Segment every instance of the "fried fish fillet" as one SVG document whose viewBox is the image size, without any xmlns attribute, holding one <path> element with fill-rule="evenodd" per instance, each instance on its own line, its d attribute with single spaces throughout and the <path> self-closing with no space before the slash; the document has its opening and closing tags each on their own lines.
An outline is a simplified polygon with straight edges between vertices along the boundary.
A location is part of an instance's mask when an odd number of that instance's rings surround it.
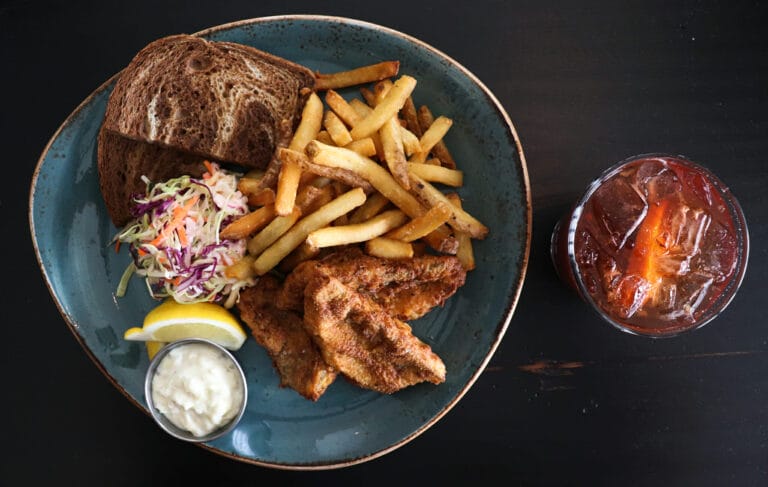
<svg viewBox="0 0 768 487">
<path fill-rule="evenodd" d="M 421 382 L 441 383 L 445 381 L 445 365 L 429 346 L 413 335 L 410 326 L 394 317 L 367 296 L 352 289 L 338 279 L 322 274 L 317 274 L 310 279 L 304 291 L 305 312 L 304 325 L 320 349 L 325 361 L 359 386 L 388 394 Z"/>
<path fill-rule="evenodd" d="M 325 362 L 313 341 L 304 328 L 302 317 L 291 311 L 280 310 L 273 306 L 281 283 L 275 278 L 268 275 L 260 278 L 257 284 L 242 291 L 237 306 L 242 320 L 246 323 L 257 342 L 267 350 L 280 377 L 282 387 L 290 387 L 306 398 L 315 401 L 321 396 L 337 376 L 337 371 Z"/>
<path fill-rule="evenodd" d="M 282 309 L 300 312 L 304 309 L 304 290 L 311 279 L 318 274 L 334 277 L 353 290 L 365 295 L 380 305 L 395 318 L 406 321 L 419 318 L 436 306 L 441 305 L 465 283 L 466 272 L 456 257 L 445 255 L 426 255 L 404 260 L 379 258 L 367 255 L 357 248 L 352 247 L 332 254 L 321 260 L 306 261 L 298 266 L 287 276 L 283 288 L 278 294 L 277 306 Z"/>
</svg>

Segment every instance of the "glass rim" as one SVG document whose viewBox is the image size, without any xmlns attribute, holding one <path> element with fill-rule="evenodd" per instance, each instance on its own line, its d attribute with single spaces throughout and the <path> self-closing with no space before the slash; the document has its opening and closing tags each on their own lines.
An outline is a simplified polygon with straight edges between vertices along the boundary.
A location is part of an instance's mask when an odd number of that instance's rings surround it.
<svg viewBox="0 0 768 487">
<path fill-rule="evenodd" d="M 587 189 L 577 201 L 571 212 L 567 232 L 567 258 L 578 292 L 603 319 L 619 330 L 635 335 L 653 338 L 662 338 L 673 337 L 702 327 L 712 321 L 724 311 L 733 299 L 741 285 L 746 271 L 750 247 L 749 236 L 745 215 L 738 201 L 724 182 L 709 169 L 683 155 L 658 152 L 634 155 L 624 159 L 604 170 L 599 176 L 592 180 Z M 709 306 L 703 315 L 688 327 L 676 328 L 667 332 L 658 332 L 650 329 L 646 332 L 628 326 L 613 318 L 596 302 L 583 281 L 575 255 L 575 235 L 584 207 L 598 188 L 606 181 L 620 171 L 625 166 L 636 161 L 655 158 L 663 158 L 674 159 L 704 175 L 718 191 L 725 202 L 735 226 L 737 241 L 737 255 L 736 270 L 721 293 Z"/>
</svg>

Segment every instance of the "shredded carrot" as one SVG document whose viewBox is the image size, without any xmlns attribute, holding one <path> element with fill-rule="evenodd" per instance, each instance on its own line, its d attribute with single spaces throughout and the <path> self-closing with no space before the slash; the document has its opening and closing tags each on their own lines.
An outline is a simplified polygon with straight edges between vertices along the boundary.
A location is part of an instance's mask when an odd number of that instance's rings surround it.
<svg viewBox="0 0 768 487">
<path fill-rule="evenodd" d="M 172 218 L 157 237 L 149 244 L 156 246 L 164 241 L 173 231 L 178 229 L 182 224 L 186 216 L 190 210 L 197 202 L 199 198 L 199 195 L 195 195 L 183 207 L 176 206 L 173 210 Z"/>
<path fill-rule="evenodd" d="M 215 172 L 213 166 L 208 160 L 204 160 L 203 163 L 207 170 L 207 172 L 203 174 L 203 178 L 205 179 L 209 179 L 214 173 Z"/>
<path fill-rule="evenodd" d="M 121 241 L 119 240 L 117 240 L 115 244 L 115 253 L 119 253 L 121 245 Z"/>
</svg>

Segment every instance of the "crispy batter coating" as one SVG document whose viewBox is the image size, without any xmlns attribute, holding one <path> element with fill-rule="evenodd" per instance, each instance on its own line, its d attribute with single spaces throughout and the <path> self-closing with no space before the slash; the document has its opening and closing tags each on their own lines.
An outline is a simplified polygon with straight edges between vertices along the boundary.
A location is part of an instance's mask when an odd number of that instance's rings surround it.
<svg viewBox="0 0 768 487">
<path fill-rule="evenodd" d="M 441 305 L 465 283 L 466 272 L 456 257 L 445 255 L 426 255 L 403 260 L 378 258 L 364 254 L 357 248 L 352 247 L 332 254 L 321 260 L 307 261 L 301 264 L 287 277 L 282 290 L 278 293 L 277 306 L 282 309 L 300 312 L 304 309 L 304 290 L 311 279 L 319 273 L 336 278 L 355 291 L 365 295 L 380 305 L 395 318 L 406 321 L 419 318 L 436 306 Z"/>
<path fill-rule="evenodd" d="M 444 363 L 427 345 L 412 334 L 411 329 L 407 324 L 393 317 L 383 308 L 367 296 L 350 288 L 337 279 L 323 274 L 317 274 L 311 278 L 304 292 L 304 325 L 319 347 L 326 362 L 336 368 L 346 377 L 359 386 L 390 394 L 409 386 L 426 381 L 436 384 L 444 383 L 446 371 Z"/>
<path fill-rule="evenodd" d="M 337 376 L 336 370 L 326 364 L 314 342 L 305 330 L 301 316 L 295 312 L 276 309 L 274 305 L 280 284 L 276 278 L 268 275 L 260 278 L 258 284 L 241 292 L 237 306 L 242 319 L 250 329 L 257 342 L 267 350 L 281 378 L 281 387 L 291 387 L 306 398 L 315 401 L 321 396 Z"/>
</svg>

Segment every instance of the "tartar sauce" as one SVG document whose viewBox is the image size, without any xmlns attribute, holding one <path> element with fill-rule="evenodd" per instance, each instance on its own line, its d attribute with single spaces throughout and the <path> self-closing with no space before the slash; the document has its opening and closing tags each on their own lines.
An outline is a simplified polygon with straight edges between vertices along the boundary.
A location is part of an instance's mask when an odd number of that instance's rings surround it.
<svg viewBox="0 0 768 487">
<path fill-rule="evenodd" d="M 153 401 L 157 409 L 169 420 L 178 427 L 186 430 L 198 437 L 205 436 L 227 423 L 237 415 L 244 399 L 244 392 L 240 374 L 232 360 L 219 350 L 207 345 L 194 343 L 174 348 L 161 360 L 152 379 L 151 392 Z"/>
</svg>

